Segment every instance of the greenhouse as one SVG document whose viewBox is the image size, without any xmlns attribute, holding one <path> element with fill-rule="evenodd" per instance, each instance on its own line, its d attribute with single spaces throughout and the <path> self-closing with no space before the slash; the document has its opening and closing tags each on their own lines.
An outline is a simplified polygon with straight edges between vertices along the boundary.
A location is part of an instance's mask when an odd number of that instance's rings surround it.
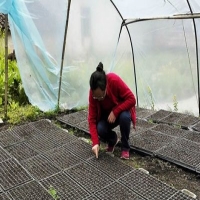
<svg viewBox="0 0 200 200">
<path fill-rule="evenodd" d="M 68 0 L 53 1 L 45 0 L 41 1 L 37 0 L 0 0 L 0 13 L 8 14 L 8 21 L 11 32 L 13 45 L 15 50 L 18 66 L 24 89 L 31 104 L 45 111 L 52 110 L 58 107 L 62 109 L 69 109 L 87 106 L 88 102 L 89 78 L 100 61 L 104 64 L 106 72 L 114 72 L 120 75 L 131 88 L 137 98 L 137 106 L 157 110 L 161 109 L 170 110 L 176 109 L 178 112 L 189 113 L 199 117 L 200 111 L 200 85 L 199 81 L 200 37 L 200 2 L 196 0 L 143 0 L 139 1 L 131 0 L 124 1 L 120 0 L 83 0 Z"/>
</svg>

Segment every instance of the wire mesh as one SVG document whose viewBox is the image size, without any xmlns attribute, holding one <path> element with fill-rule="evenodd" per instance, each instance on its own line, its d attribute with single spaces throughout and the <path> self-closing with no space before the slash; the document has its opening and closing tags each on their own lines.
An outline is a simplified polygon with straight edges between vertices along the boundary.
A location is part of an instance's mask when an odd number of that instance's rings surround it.
<svg viewBox="0 0 200 200">
<path fill-rule="evenodd" d="M 0 147 L 0 162 L 6 161 L 6 160 L 10 158 L 10 156 L 4 149 Z"/>
</svg>

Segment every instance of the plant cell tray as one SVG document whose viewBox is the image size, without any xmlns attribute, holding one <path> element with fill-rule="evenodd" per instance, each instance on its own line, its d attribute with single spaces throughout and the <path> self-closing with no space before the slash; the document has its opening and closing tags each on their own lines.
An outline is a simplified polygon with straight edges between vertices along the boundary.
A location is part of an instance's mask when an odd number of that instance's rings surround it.
<svg viewBox="0 0 200 200">
<path fill-rule="evenodd" d="M 131 136 L 129 140 L 130 140 L 130 142 L 131 148 L 136 149 L 134 150 L 140 151 L 147 154 L 152 155 L 154 154 L 154 152 L 166 145 L 172 142 L 175 138 L 176 137 L 169 136 L 165 134 L 160 133 L 155 131 L 149 130 L 142 132 L 134 136 Z"/>
<path fill-rule="evenodd" d="M 6 148 L 7 151 L 19 161 L 21 161 L 29 158 L 34 156 L 38 154 L 38 152 L 29 147 L 26 143 L 23 142 L 23 143 L 16 144 L 12 146 Z"/>
<path fill-rule="evenodd" d="M 194 130 L 200 132 L 200 122 L 195 123 L 193 126 L 190 127 Z"/>
<path fill-rule="evenodd" d="M 87 120 L 83 121 L 77 124 L 76 127 L 77 128 L 80 130 L 81 130 L 89 134 L 89 125 Z"/>
<path fill-rule="evenodd" d="M 160 122 L 163 118 L 167 117 L 172 114 L 172 112 L 164 110 L 163 111 L 162 109 L 158 111 L 151 115 L 147 117 L 147 121 L 148 120 L 155 122 Z"/>
<path fill-rule="evenodd" d="M 70 178 L 70 177 L 63 173 L 59 173 L 57 174 L 52 176 L 48 178 L 41 181 L 41 184 L 48 190 L 51 185 L 55 190 L 56 190 L 59 197 L 64 200 L 70 200 L 74 199 L 78 200 L 83 199 L 90 195 L 87 191 L 76 182 Z M 87 181 L 87 179 L 83 176 L 86 174 L 82 173 L 82 176 L 85 181 L 86 183 Z"/>
<path fill-rule="evenodd" d="M 2 162 L 8 160 L 10 158 L 11 158 L 9 154 L 1 147 L 0 148 L 0 162 Z"/>
<path fill-rule="evenodd" d="M 100 190 L 105 187 L 114 182 L 114 180 L 103 172 L 90 165 L 87 163 L 82 163 L 63 171 L 68 175 L 78 183 L 90 193 Z"/>
<path fill-rule="evenodd" d="M 101 199 L 108 199 L 112 200 L 116 199 L 125 200 L 146 200 L 146 199 L 141 197 L 137 194 L 125 186 L 118 182 L 115 182 L 113 183 L 107 187 L 106 187 L 95 193 L 95 195 L 99 197 Z"/>
<path fill-rule="evenodd" d="M 83 110 L 84 111 L 80 111 L 65 115 L 61 117 L 57 117 L 57 121 L 58 120 L 68 125 L 72 126 L 76 126 L 77 124 L 87 120 L 88 117 L 86 116 L 88 115 L 87 111 Z"/>
<path fill-rule="evenodd" d="M 65 144 L 65 148 L 72 153 L 76 155 L 81 159 L 82 159 L 86 160 L 91 158 L 95 156 L 94 155 L 91 149 L 92 148 L 90 144 L 87 143 L 80 139 L 77 139 L 77 140 L 67 144 L 66 146 Z"/>
<path fill-rule="evenodd" d="M 36 156 L 24 161 L 21 163 L 23 166 L 35 179 L 40 180 L 52 175 L 59 172 L 60 170 L 49 161 L 48 159 L 41 155 L 38 155 Z"/>
<path fill-rule="evenodd" d="M 1 131 L 0 134 L 0 146 L 5 147 L 10 146 L 19 142 L 20 142 L 20 138 L 11 130 L 7 130 L 5 131 Z"/>
<path fill-rule="evenodd" d="M 200 121 L 200 119 L 197 117 L 190 115 L 184 115 L 184 117 L 177 121 L 177 125 L 178 123 L 181 127 L 189 129 L 188 128 L 190 127 L 196 123 Z"/>
<path fill-rule="evenodd" d="M 172 162 L 178 165 L 191 170 L 196 171 L 197 166 L 200 164 L 200 153 L 195 152 L 191 151 L 190 152 L 190 148 L 181 148 L 181 146 L 179 145 L 174 145 L 174 144 L 165 147 L 157 151 L 156 154 L 157 156 L 166 160 L 170 162 Z"/>
<path fill-rule="evenodd" d="M 58 131 L 62 129 L 56 126 L 57 125 L 52 124 L 50 120 L 44 119 L 34 122 L 31 123 L 31 126 L 35 127 L 33 128 L 35 129 L 42 132 L 43 134 L 47 134 L 52 131 Z"/>
<path fill-rule="evenodd" d="M 53 200 L 53 198 L 40 184 L 35 181 L 32 181 L 27 183 L 14 188 L 9 191 L 9 195 L 14 199 L 18 200 L 35 200 L 39 199 L 46 200 Z"/>
<path fill-rule="evenodd" d="M 102 200 L 97 197 L 98 196 L 93 195 L 91 195 L 87 197 L 82 200 Z"/>
<path fill-rule="evenodd" d="M 166 124 L 158 124 L 158 125 L 152 128 L 152 130 L 161 132 L 162 133 L 173 136 L 178 137 L 185 137 L 188 133 L 188 131 L 186 130 L 182 130 L 184 129 L 174 127 Z"/>
<path fill-rule="evenodd" d="M 57 166 L 61 169 L 65 169 L 73 166 L 83 161 L 84 159 L 81 158 L 76 155 L 68 150 L 69 146 L 67 149 L 66 146 L 68 145 L 63 145 L 63 146 L 53 149 L 47 152 L 45 152 L 45 154 L 48 158 L 49 159 Z M 78 149 L 74 149 L 75 151 L 79 151 Z M 91 152 L 91 149 L 90 150 Z"/>
<path fill-rule="evenodd" d="M 171 114 L 161 119 L 159 122 L 161 122 L 171 125 L 179 124 L 177 122 L 182 119 L 185 115 L 181 113 L 173 112 L 171 112 Z"/>
<path fill-rule="evenodd" d="M 32 179 L 29 175 L 24 169 L 21 165 L 19 165 L 14 159 L 10 159 L 6 161 L 0 163 L 0 184 L 4 190 L 6 190 L 11 189 L 11 188 L 19 185 L 29 181 Z"/>
<path fill-rule="evenodd" d="M 34 137 L 35 136 L 42 134 L 40 133 L 42 132 L 36 129 L 32 126 L 31 127 L 31 123 L 28 124 L 22 125 L 14 127 L 12 130 L 20 139 L 21 141 L 28 140 Z"/>
<path fill-rule="evenodd" d="M 179 191 L 170 198 L 168 199 L 171 200 L 195 200 L 195 199 L 187 195 L 180 191 Z"/>
<path fill-rule="evenodd" d="M 192 141 L 200 144 L 200 132 L 192 131 L 188 131 L 188 133 L 189 134 L 185 135 L 185 138 Z"/>
<path fill-rule="evenodd" d="M 112 157 L 104 152 L 100 154 L 98 159 L 94 158 L 93 158 L 86 162 L 88 163 L 95 167 L 97 169 L 101 171 L 111 177 L 115 179 L 117 179 L 123 176 L 133 170 L 134 170 L 134 168 L 125 164 L 117 159 Z"/>
<path fill-rule="evenodd" d="M 35 137 L 27 142 L 28 145 L 34 149 L 40 152 L 44 152 L 49 150 L 63 145 L 64 144 L 68 143 L 77 139 L 78 138 L 66 132 L 61 130 L 57 131 L 59 132 L 49 132 L 49 134 L 41 135 L 37 137 Z"/>
<path fill-rule="evenodd" d="M 3 200 L 11 200 L 11 198 L 5 193 L 0 193 L 0 199 Z"/>
<path fill-rule="evenodd" d="M 150 175 L 144 173 L 139 170 L 135 170 L 133 171 L 119 179 L 119 182 L 127 187 L 145 199 L 152 200 L 158 199 L 167 200 L 177 192 L 177 190 L 162 182 Z"/>
<path fill-rule="evenodd" d="M 138 127 L 145 129 L 150 129 L 156 126 L 157 124 L 149 122 L 145 120 L 141 119 L 137 119 L 136 122 L 136 131 Z"/>
<path fill-rule="evenodd" d="M 147 108 L 142 108 L 136 107 L 136 117 L 141 119 L 145 119 L 151 115 L 152 115 L 157 111 L 146 109 Z"/>
</svg>

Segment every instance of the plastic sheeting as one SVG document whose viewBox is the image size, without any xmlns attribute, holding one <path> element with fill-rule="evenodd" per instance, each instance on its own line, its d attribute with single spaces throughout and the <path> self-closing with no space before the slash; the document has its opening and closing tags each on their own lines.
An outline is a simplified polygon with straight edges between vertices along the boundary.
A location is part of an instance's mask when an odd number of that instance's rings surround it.
<svg viewBox="0 0 200 200">
<path fill-rule="evenodd" d="M 30 102 L 44 111 L 55 109 L 58 105 L 58 98 L 60 109 L 71 109 L 77 107 L 87 106 L 88 102 L 89 79 L 91 74 L 96 68 L 99 62 L 103 62 L 106 72 L 113 71 L 120 75 L 131 88 L 138 98 L 138 106 L 157 109 L 168 109 L 173 110 L 176 103 L 178 103 L 178 111 L 183 112 L 188 112 L 198 115 L 199 113 L 198 79 L 199 75 L 197 61 L 200 57 L 200 19 L 158 19 L 159 18 L 195 13 L 200 13 L 200 3 L 195 0 L 184 1 L 180 0 L 143 0 L 139 1 L 133 0 L 128 0 L 124 1 L 118 0 L 109 1 L 105 0 L 75 0 L 71 1 L 69 16 L 63 67 L 62 73 L 60 77 L 64 38 L 68 7 L 68 0 L 62 0 L 56 1 L 42 0 L 0 0 L 0 12 L 4 13 L 8 13 L 12 37 L 17 58 L 18 65 L 24 88 Z M 131 20 L 149 18 L 148 20 L 132 23 L 121 27 L 123 20 L 131 22 Z M 58 96 L 60 81 L 61 80 L 60 96 Z M 150 18 L 158 18 L 153 20 Z"/>
</svg>

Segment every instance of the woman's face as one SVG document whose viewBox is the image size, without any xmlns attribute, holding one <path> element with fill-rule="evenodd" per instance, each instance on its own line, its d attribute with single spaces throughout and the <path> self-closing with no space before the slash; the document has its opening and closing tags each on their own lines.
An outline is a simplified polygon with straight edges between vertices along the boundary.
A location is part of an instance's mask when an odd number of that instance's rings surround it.
<svg viewBox="0 0 200 200">
<path fill-rule="evenodd" d="M 106 89 L 104 90 L 99 89 L 101 88 L 97 88 L 97 89 L 92 91 L 93 99 L 95 99 L 99 101 L 101 101 L 105 98 L 106 94 Z"/>
</svg>

